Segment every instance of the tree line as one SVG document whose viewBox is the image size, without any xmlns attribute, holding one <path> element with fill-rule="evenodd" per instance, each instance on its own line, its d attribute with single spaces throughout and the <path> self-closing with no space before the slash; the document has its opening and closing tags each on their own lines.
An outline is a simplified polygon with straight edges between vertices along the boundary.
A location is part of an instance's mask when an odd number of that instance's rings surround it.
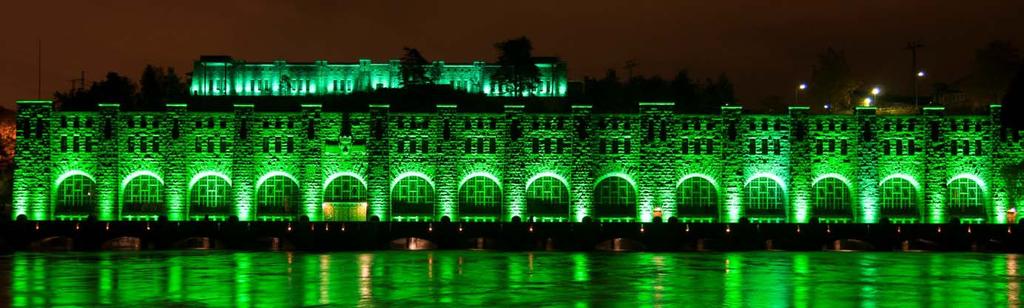
<svg viewBox="0 0 1024 308">
<path fill-rule="evenodd" d="M 53 95 L 58 108 L 62 110 L 90 110 L 95 108 L 98 103 L 105 102 L 117 102 L 126 110 L 161 110 L 166 102 L 183 101 L 188 97 L 189 79 L 180 77 L 174 69 L 147 65 L 144 69 L 137 84 L 127 77 L 115 72 L 108 72 L 103 80 L 93 82 L 87 87 L 72 88 L 65 92 L 58 91 Z"/>
<path fill-rule="evenodd" d="M 674 101 L 679 112 L 702 113 L 716 113 L 723 104 L 737 103 L 734 85 L 724 73 L 711 77 L 694 77 L 686 70 L 680 70 L 671 80 L 656 76 L 630 76 L 622 79 L 614 69 L 609 69 L 603 77 L 587 77 L 570 88 L 569 102 L 593 104 L 597 110 L 612 112 L 634 112 L 637 101 Z M 1024 62 L 1018 49 L 1007 41 L 994 41 L 976 50 L 969 74 L 955 80 L 924 85 L 924 102 L 946 106 L 949 113 L 983 112 L 989 104 L 1003 102 L 1005 114 L 1016 114 L 1023 100 Z M 66 110 L 91 110 L 98 102 L 120 102 L 125 110 L 160 110 L 165 102 L 189 99 L 189 75 L 179 76 L 174 69 L 147 65 L 137 83 L 115 72 L 108 73 L 105 78 L 88 86 L 54 93 L 59 108 Z M 800 102 L 809 102 L 819 113 L 821 106 L 828 105 L 833 113 L 850 113 L 870 91 L 870 85 L 854 72 L 843 51 L 826 47 L 817 54 L 815 63 L 811 68 L 806 92 Z M 498 68 L 491 75 L 494 86 L 505 89 L 515 98 L 527 98 L 540 82 L 531 40 L 524 36 L 494 43 Z M 441 77 L 440 67 L 434 65 L 416 48 L 404 47 L 400 65 L 403 91 L 413 91 L 418 96 L 435 93 L 437 88 L 450 86 L 439 84 Z M 756 112 L 784 112 L 793 101 L 782 96 L 769 96 L 753 103 L 745 102 L 747 109 Z M 887 92 L 888 101 L 911 100 L 906 97 L 899 98 Z"/>
<path fill-rule="evenodd" d="M 603 78 L 584 77 L 581 93 L 575 93 L 569 100 L 593 104 L 594 108 L 601 112 L 636 112 L 637 102 L 646 101 L 668 101 L 677 102 L 675 107 L 677 111 L 689 113 L 718 113 L 722 105 L 736 102 L 733 84 L 724 73 L 719 75 L 715 78 L 706 78 L 702 81 L 698 78 L 691 77 L 690 73 L 686 70 L 679 71 L 672 80 L 666 80 L 659 76 L 633 76 L 621 81 L 615 69 L 609 69 Z"/>
<path fill-rule="evenodd" d="M 498 67 L 491 75 L 491 80 L 496 88 L 505 88 L 514 97 L 526 97 L 536 89 L 540 81 L 540 73 L 536 65 L 536 58 L 532 55 L 533 48 L 532 43 L 527 37 L 523 36 L 495 43 L 494 46 L 498 53 L 497 61 L 495 63 Z M 400 61 L 400 72 L 402 76 L 403 87 L 415 87 L 436 86 L 441 77 L 441 72 L 438 67 L 429 65 L 430 63 L 417 48 L 405 47 L 403 56 Z"/>
</svg>

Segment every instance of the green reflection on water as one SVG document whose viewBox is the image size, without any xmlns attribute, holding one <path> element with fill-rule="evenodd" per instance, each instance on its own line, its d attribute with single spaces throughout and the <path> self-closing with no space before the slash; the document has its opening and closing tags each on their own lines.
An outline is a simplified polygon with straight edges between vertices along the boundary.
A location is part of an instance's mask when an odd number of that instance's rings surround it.
<svg viewBox="0 0 1024 308">
<path fill-rule="evenodd" d="M 338 305 L 447 305 L 494 306 L 547 304 L 565 306 L 635 303 L 646 305 L 730 306 L 784 306 L 807 307 L 832 306 L 1020 306 L 1020 277 L 1018 271 L 1018 255 L 980 254 L 776 252 L 716 253 L 578 253 L 435 251 L 431 252 L 309 253 L 194 251 L 166 252 L 115 252 L 50 254 L 22 253 L 0 257 L 0 275 L 7 278 L 0 300 L 12 306 L 95 305 L 167 305 L 171 304 L 248 307 Z"/>
</svg>

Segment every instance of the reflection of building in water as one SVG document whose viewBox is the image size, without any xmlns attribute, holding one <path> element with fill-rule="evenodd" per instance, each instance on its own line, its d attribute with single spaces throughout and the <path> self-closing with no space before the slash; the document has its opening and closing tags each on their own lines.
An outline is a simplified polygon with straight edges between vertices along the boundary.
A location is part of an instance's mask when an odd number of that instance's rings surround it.
<svg viewBox="0 0 1024 308">
<path fill-rule="evenodd" d="M 1020 301 L 1017 255 L 917 254 L 728 253 L 724 254 L 632 254 L 627 255 L 551 253 L 439 252 L 430 255 L 421 252 L 377 253 L 295 254 L 291 265 L 283 252 L 156 252 L 128 257 L 118 253 L 95 253 L 74 255 L 16 253 L 0 263 L 0 272 L 9 273 L 7 305 L 16 307 L 61 306 L 280 306 L 417 304 L 421 305 L 459 303 L 477 307 L 501 301 L 502 305 L 598 305 L 610 303 L 692 304 L 699 306 L 874 306 L 894 303 L 927 306 L 1017 306 Z"/>
<path fill-rule="evenodd" d="M 756 222 L 810 222 L 814 217 L 828 222 L 877 222 L 883 219 L 912 223 L 943 223 L 955 218 L 967 222 L 1005 223 L 1012 187 L 1000 170 L 1024 157 L 1018 135 L 1001 128 L 998 105 L 988 115 L 946 116 L 941 108 L 926 108 L 921 116 L 878 116 L 873 108 L 859 108 L 854 115 L 811 115 L 806 108 L 792 107 L 787 115 L 746 115 L 740 107 L 724 106 L 718 115 L 675 114 L 673 103 L 639 103 L 639 114 L 598 114 L 585 105 L 576 105 L 564 113 L 536 113 L 521 105 L 507 105 L 501 113 L 460 113 L 455 105 L 437 105 L 434 112 L 392 112 L 388 105 L 370 105 L 366 112 L 332 112 L 317 104 L 300 105 L 295 112 L 264 112 L 244 103 L 224 112 L 192 112 L 186 104 L 168 104 L 166 112 L 125 112 L 116 104 L 102 104 L 96 112 L 55 111 L 50 101 L 19 101 L 13 213 L 34 220 L 82 219 L 92 214 L 101 220 L 151 220 L 164 215 L 172 221 L 237 218 L 243 221 L 271 220 L 354 221 L 508 221 L 533 218 L 539 221 L 653 221 L 657 217 L 687 221 L 737 222 L 744 217 Z"/>
</svg>

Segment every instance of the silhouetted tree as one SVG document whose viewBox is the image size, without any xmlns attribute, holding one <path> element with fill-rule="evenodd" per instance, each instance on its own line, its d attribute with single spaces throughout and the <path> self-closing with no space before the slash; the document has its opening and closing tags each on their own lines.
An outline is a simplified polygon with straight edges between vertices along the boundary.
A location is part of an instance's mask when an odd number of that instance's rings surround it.
<svg viewBox="0 0 1024 308">
<path fill-rule="evenodd" d="M 127 77 L 118 74 L 114 72 L 109 72 L 106 76 L 105 80 L 93 84 L 90 91 L 97 102 L 114 102 L 124 104 L 130 104 L 134 103 L 137 88 L 134 82 Z"/>
<path fill-rule="evenodd" d="M 58 107 L 64 110 L 90 110 L 95 108 L 97 103 L 108 102 L 121 104 L 122 108 L 130 110 L 136 109 L 147 110 L 161 110 L 165 103 L 184 100 L 188 95 L 188 88 L 187 81 L 178 76 L 173 68 L 164 68 L 147 65 L 142 73 L 138 88 L 132 80 L 115 72 L 110 72 L 106 75 L 104 80 L 94 82 L 87 88 L 74 88 L 64 92 L 55 92 L 54 97 Z"/>
<path fill-rule="evenodd" d="M 429 63 L 416 48 L 404 47 L 405 55 L 401 58 L 400 67 L 404 87 L 405 86 L 415 86 L 429 84 L 433 83 L 433 76 L 427 74 L 427 67 Z"/>
<path fill-rule="evenodd" d="M 512 39 L 495 44 L 495 48 L 499 50 L 499 57 L 497 63 L 500 67 L 492 74 L 492 80 L 499 89 L 499 92 L 511 92 L 514 97 L 521 97 L 525 94 L 530 93 L 534 90 L 539 82 L 539 71 L 532 56 L 532 45 L 529 39 L 524 36 L 516 39 Z"/>
<path fill-rule="evenodd" d="M 699 85 L 692 80 L 689 75 L 689 71 L 682 70 L 677 73 L 670 86 L 674 100 L 676 103 L 676 110 L 684 112 L 705 112 L 707 108 L 704 107 L 704 102 L 699 101 Z"/>
<path fill-rule="evenodd" d="M 754 111 L 762 113 L 782 113 L 786 112 L 789 104 L 780 96 L 774 95 L 765 97 L 760 101 L 758 105 L 751 108 Z"/>
<path fill-rule="evenodd" d="M 584 78 L 584 94 L 580 101 L 588 102 L 594 105 L 597 110 L 620 110 L 619 107 L 627 107 L 622 102 L 621 93 L 622 89 L 622 85 L 619 80 L 615 70 L 610 69 L 606 71 L 605 76 L 600 79 L 596 79 L 588 77 Z M 624 111 L 629 109 L 620 109 Z"/>
<path fill-rule="evenodd" d="M 693 80 L 685 70 L 678 72 L 673 80 L 669 81 L 663 79 L 659 76 L 648 77 L 640 75 L 635 76 L 624 83 L 620 81 L 616 71 L 610 68 L 602 79 L 585 77 L 583 88 L 583 97 L 573 99 L 592 103 L 596 109 L 602 112 L 635 112 L 639 101 L 669 101 L 676 102 L 676 111 L 691 113 L 718 113 L 722 104 L 735 102 L 734 86 L 725 74 L 721 74 L 715 79 L 707 79 L 706 83 L 700 83 Z"/>
<path fill-rule="evenodd" d="M 292 83 L 292 80 L 290 76 L 286 75 L 282 75 L 280 78 L 280 91 L 283 93 L 280 95 L 290 95 L 293 89 L 295 89 Z"/>
<path fill-rule="evenodd" d="M 729 103 L 734 103 L 736 100 L 734 90 L 734 86 L 724 73 L 719 75 L 717 79 L 713 82 L 709 79 L 708 82 L 708 87 L 706 90 L 708 98 L 710 100 L 710 105 L 717 107 Z"/>
<path fill-rule="evenodd" d="M 632 102 L 653 101 L 663 101 L 672 100 L 671 91 L 666 81 L 659 76 L 653 76 L 649 77 L 641 76 L 634 76 L 625 86 L 626 94 Z"/>
<path fill-rule="evenodd" d="M 164 68 L 147 65 L 142 74 L 140 80 L 140 89 L 138 103 L 139 109 L 156 110 L 163 108 L 164 104 L 170 102 L 184 99 L 186 97 L 188 88 L 177 75 L 173 68 Z"/>
<path fill-rule="evenodd" d="M 969 97 L 970 108 L 975 110 L 987 107 L 987 105 L 1000 101 L 1006 93 L 1011 80 L 1023 61 L 1017 48 L 1007 41 L 994 41 L 976 51 L 972 72 L 968 78 L 965 87 L 966 92 Z"/>
<path fill-rule="evenodd" d="M 108 102 L 119 103 L 126 106 L 133 106 L 136 101 L 136 85 L 128 78 L 120 75 L 114 72 L 109 72 L 102 81 L 97 82 L 93 82 L 88 90 L 82 89 L 73 89 L 66 92 L 56 92 L 54 96 L 60 108 L 66 110 L 85 110 L 95 108 L 96 104 L 102 102 Z"/>
<path fill-rule="evenodd" d="M 835 112 L 845 112 L 853 109 L 853 104 L 851 94 L 858 88 L 859 84 L 854 78 L 843 52 L 834 50 L 833 48 L 828 48 L 817 55 L 817 64 L 813 67 L 809 92 L 810 96 L 820 103 L 824 103 L 831 106 Z"/>
<path fill-rule="evenodd" d="M 0 204 L 4 210 L 4 214 L 8 214 L 12 200 L 12 181 L 14 169 L 13 163 L 16 133 L 15 116 L 15 111 L 0 107 Z"/>
<path fill-rule="evenodd" d="M 1002 123 L 1005 127 L 1015 131 L 1024 129 L 1024 124 L 1021 120 L 1024 115 L 1024 66 L 1020 66 L 1010 82 L 1001 101 L 1002 105 L 1001 116 Z"/>
<path fill-rule="evenodd" d="M 69 110 L 78 109 L 88 109 L 96 106 L 96 101 L 93 99 L 89 90 L 80 88 L 74 88 L 64 92 L 58 91 L 54 93 L 55 104 L 61 109 Z"/>
</svg>

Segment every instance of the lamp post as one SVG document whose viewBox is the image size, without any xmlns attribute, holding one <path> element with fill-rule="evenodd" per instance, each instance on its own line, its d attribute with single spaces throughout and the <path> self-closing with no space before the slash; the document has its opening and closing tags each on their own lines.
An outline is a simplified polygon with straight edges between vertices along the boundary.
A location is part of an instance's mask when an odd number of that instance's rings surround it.
<svg viewBox="0 0 1024 308">
<path fill-rule="evenodd" d="M 877 87 L 872 88 L 871 93 L 872 96 L 870 101 L 868 101 L 869 103 L 874 102 L 876 102 L 877 105 L 877 97 L 881 92 L 880 88 L 876 86 Z"/>
<path fill-rule="evenodd" d="M 808 86 L 804 83 L 800 83 L 794 92 L 795 96 L 795 104 L 799 105 L 800 102 L 799 97 L 800 99 L 800 93 L 806 89 L 807 87 Z"/>
<path fill-rule="evenodd" d="M 919 94 L 918 89 L 919 79 L 920 79 L 924 78 L 926 74 L 923 70 L 916 72 L 916 76 L 914 79 L 914 98 L 915 108 L 919 107 L 918 106 Z"/>
</svg>

